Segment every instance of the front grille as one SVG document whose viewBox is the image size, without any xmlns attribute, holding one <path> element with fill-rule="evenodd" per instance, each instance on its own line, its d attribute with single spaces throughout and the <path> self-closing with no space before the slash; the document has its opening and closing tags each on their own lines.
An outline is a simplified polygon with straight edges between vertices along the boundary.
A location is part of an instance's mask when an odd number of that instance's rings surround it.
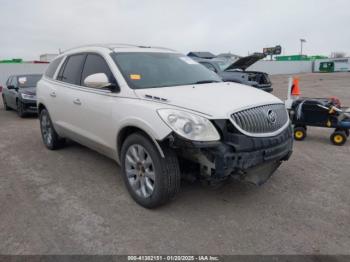
<svg viewBox="0 0 350 262">
<path fill-rule="evenodd" d="M 241 131 L 246 132 L 254 135 L 275 133 L 281 129 L 288 121 L 288 114 L 284 104 L 270 104 L 251 108 L 237 112 L 231 115 L 232 123 Z"/>
</svg>

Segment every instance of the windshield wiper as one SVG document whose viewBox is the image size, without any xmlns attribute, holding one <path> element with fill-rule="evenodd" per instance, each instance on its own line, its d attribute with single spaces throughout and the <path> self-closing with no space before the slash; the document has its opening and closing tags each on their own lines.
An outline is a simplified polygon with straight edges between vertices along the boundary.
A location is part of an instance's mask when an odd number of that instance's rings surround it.
<svg viewBox="0 0 350 262">
<path fill-rule="evenodd" d="M 214 80 L 200 80 L 202 81 L 198 81 L 193 84 L 200 84 L 213 83 L 217 83 L 222 81 Z"/>
</svg>

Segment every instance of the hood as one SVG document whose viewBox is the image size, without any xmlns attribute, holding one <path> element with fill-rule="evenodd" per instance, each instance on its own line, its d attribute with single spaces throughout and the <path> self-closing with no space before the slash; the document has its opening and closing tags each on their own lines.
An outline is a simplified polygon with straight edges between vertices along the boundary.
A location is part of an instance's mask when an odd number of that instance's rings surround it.
<svg viewBox="0 0 350 262">
<path fill-rule="evenodd" d="M 266 55 L 262 53 L 254 53 L 254 54 L 244 57 L 242 57 L 237 60 L 227 67 L 224 71 L 236 69 L 240 69 L 245 70 L 252 65 L 258 61 L 266 57 Z"/>
<path fill-rule="evenodd" d="M 23 93 L 31 95 L 36 95 L 36 87 L 26 87 L 24 88 L 20 88 L 20 92 Z"/>
<path fill-rule="evenodd" d="M 215 83 L 195 85 L 179 86 L 159 88 L 141 89 L 135 90 L 136 95 L 140 98 L 149 100 L 156 101 L 194 111 L 207 115 L 214 119 L 227 119 L 229 115 L 235 111 L 260 105 L 276 103 L 283 103 L 280 99 L 264 91 L 259 90 L 253 87 L 230 82 L 221 82 L 219 83 Z M 167 108 L 165 104 L 163 108 Z"/>
</svg>

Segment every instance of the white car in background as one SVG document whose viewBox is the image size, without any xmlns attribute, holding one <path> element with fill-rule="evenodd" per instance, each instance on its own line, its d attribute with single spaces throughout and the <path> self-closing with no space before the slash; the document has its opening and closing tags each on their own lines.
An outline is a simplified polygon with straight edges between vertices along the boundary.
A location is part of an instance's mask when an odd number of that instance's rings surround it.
<svg viewBox="0 0 350 262">
<path fill-rule="evenodd" d="M 63 146 L 65 138 L 74 140 L 116 160 L 121 165 L 124 180 L 129 192 L 136 202 L 147 208 L 155 207 L 168 201 L 179 191 L 181 175 L 190 171 L 199 174 L 201 178 L 210 181 L 223 181 L 229 177 L 260 184 L 266 181 L 284 160 L 288 160 L 292 150 L 292 132 L 287 112 L 282 101 L 268 93 L 235 83 L 222 82 L 217 75 L 188 57 L 169 49 L 116 44 L 106 45 L 86 46 L 69 50 L 58 56 L 50 65 L 37 87 L 37 96 L 41 130 L 43 141 L 46 147 L 53 150 Z"/>
</svg>

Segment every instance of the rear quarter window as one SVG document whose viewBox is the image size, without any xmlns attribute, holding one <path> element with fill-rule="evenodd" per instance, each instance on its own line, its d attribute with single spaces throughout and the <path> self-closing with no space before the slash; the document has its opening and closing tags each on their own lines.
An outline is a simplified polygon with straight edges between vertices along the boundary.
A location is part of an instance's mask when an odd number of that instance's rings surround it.
<svg viewBox="0 0 350 262">
<path fill-rule="evenodd" d="M 53 78 L 54 75 L 59 65 L 63 58 L 64 57 L 59 57 L 61 58 L 58 58 L 52 61 L 49 65 L 44 75 L 49 78 Z"/>
</svg>

